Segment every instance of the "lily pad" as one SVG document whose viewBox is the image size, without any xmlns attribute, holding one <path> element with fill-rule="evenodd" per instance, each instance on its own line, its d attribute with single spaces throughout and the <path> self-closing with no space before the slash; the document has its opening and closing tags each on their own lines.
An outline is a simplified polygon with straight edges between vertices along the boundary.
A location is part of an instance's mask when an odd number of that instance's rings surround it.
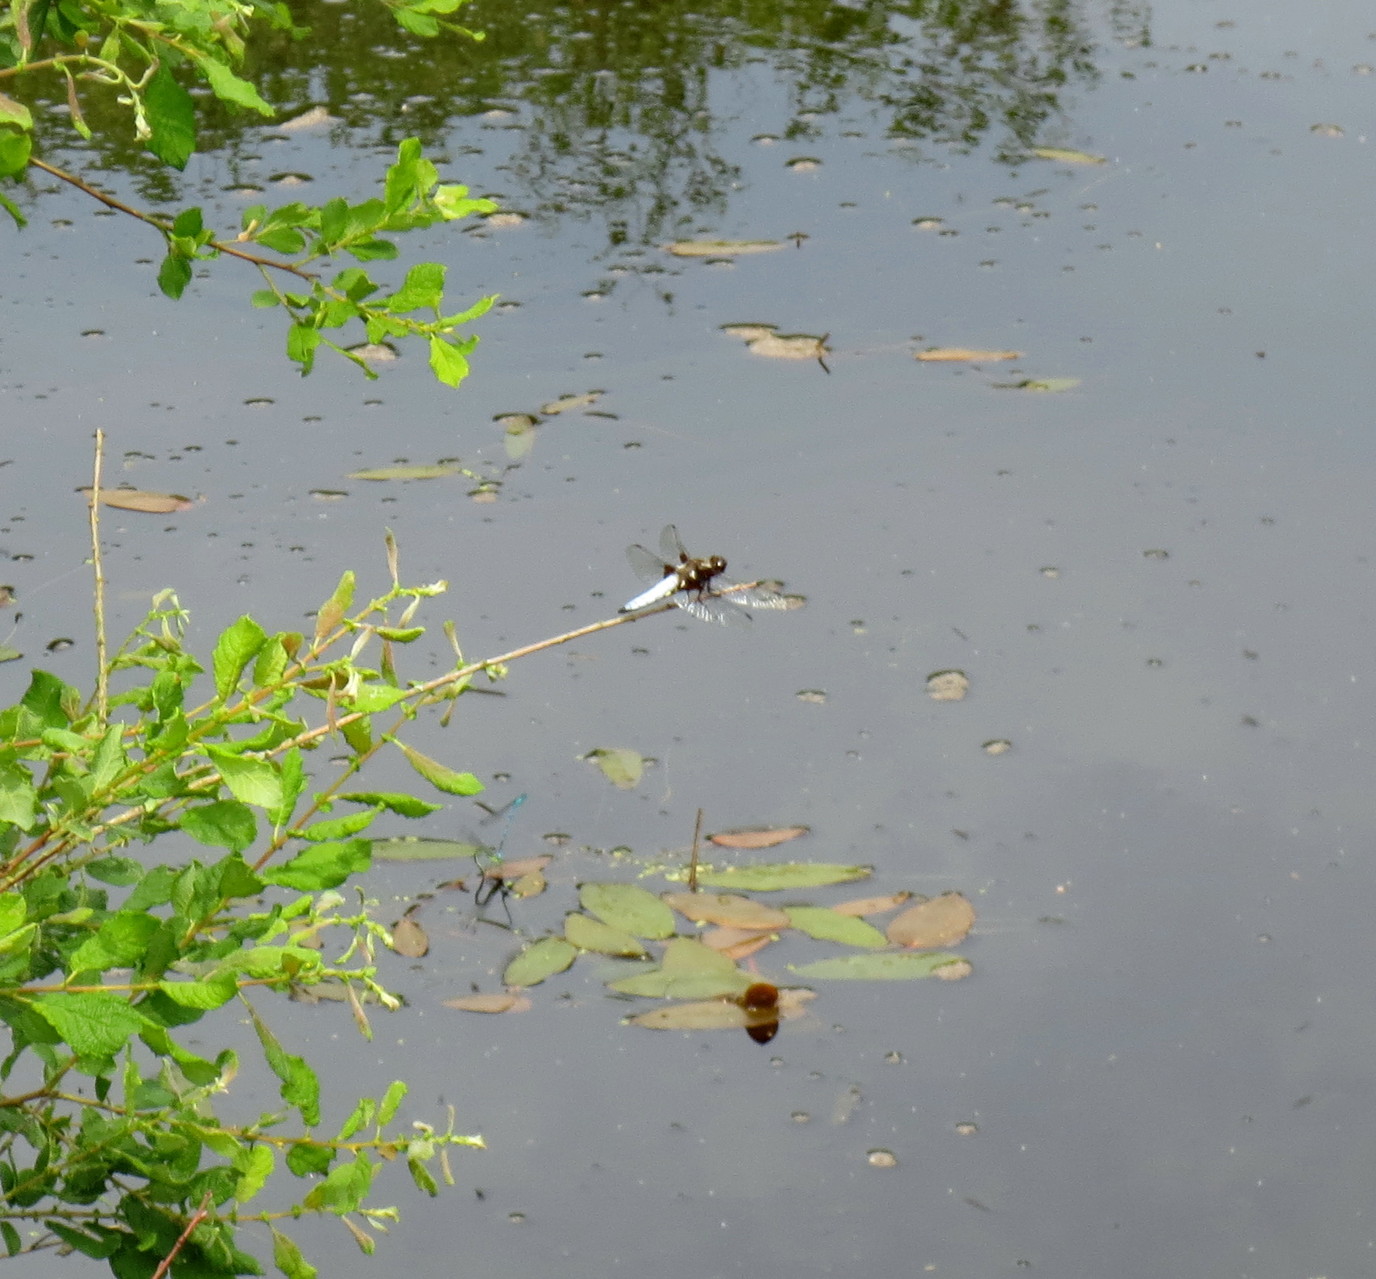
<svg viewBox="0 0 1376 1279">
<path fill-rule="evenodd" d="M 592 917 L 578 912 L 570 912 L 565 919 L 564 936 L 567 941 L 580 949 L 613 956 L 634 957 L 643 957 L 648 954 L 641 942 L 631 934 Z"/>
<path fill-rule="evenodd" d="M 826 908 L 801 906 L 787 908 L 787 914 L 792 927 L 815 939 L 870 949 L 882 949 L 889 944 L 888 939 L 875 927 L 856 917 L 843 915 Z"/>
<path fill-rule="evenodd" d="M 952 945 L 964 939 L 972 928 L 976 918 L 973 905 L 962 895 L 953 891 L 910 907 L 889 922 L 886 931 L 889 941 L 905 947 L 926 949 Z"/>
<path fill-rule="evenodd" d="M 587 883 L 580 886 L 579 898 L 582 908 L 613 928 L 622 930 L 636 937 L 657 940 L 672 937 L 677 929 L 672 911 L 656 896 L 638 885 L 615 883 Z"/>
<path fill-rule="evenodd" d="M 748 891 L 773 891 L 824 886 L 864 879 L 872 874 L 873 867 L 824 863 L 783 863 L 744 867 L 701 870 L 697 877 L 699 884 L 709 887 L 720 887 Z"/>
<path fill-rule="evenodd" d="M 940 951 L 916 952 L 895 952 L 858 954 L 823 960 L 800 966 L 790 966 L 790 971 L 802 978 L 810 980 L 910 980 L 939 975 L 939 970 L 947 966 L 963 965 L 968 973 L 969 963 L 960 956 Z"/>
<path fill-rule="evenodd" d="M 660 967 L 609 983 L 609 988 L 620 993 L 653 997 L 669 997 L 700 999 L 741 994 L 752 985 L 753 979 L 739 970 L 731 960 L 694 939 L 674 938 L 668 942 Z"/>
<path fill-rule="evenodd" d="M 619 789 L 630 790 L 638 784 L 643 774 L 644 759 L 639 752 L 625 748 L 596 748 L 583 757 L 592 760 L 609 780 Z"/>
<path fill-rule="evenodd" d="M 511 987 L 527 987 L 536 985 L 570 967 L 577 956 L 577 949 L 562 937 L 545 937 L 531 944 L 514 957 L 507 966 L 503 976 L 504 984 Z"/>
<path fill-rule="evenodd" d="M 694 922 L 754 929 L 784 928 L 790 925 L 790 915 L 746 897 L 730 894 L 698 893 L 664 893 L 660 898 L 670 907 Z"/>
</svg>

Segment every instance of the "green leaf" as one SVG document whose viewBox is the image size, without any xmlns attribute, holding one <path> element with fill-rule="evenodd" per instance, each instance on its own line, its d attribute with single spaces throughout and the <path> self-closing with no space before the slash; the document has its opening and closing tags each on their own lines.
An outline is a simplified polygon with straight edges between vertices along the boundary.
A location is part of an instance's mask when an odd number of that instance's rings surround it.
<svg viewBox="0 0 1376 1279">
<path fill-rule="evenodd" d="M 394 1081 L 385 1092 L 378 1109 L 377 1120 L 379 1127 L 384 1127 L 392 1121 L 408 1092 L 407 1084 L 400 1081 Z"/>
<path fill-rule="evenodd" d="M 429 363 L 436 379 L 444 385 L 456 388 L 470 372 L 470 366 L 465 354 L 459 347 L 438 336 L 432 336 L 429 345 Z"/>
<path fill-rule="evenodd" d="M 168 253 L 158 270 L 158 289 L 162 291 L 162 296 L 172 298 L 172 301 L 179 301 L 191 281 L 191 264 L 179 253 Z"/>
<path fill-rule="evenodd" d="M 232 974 L 220 973 L 202 980 L 163 980 L 158 983 L 159 989 L 180 1006 L 208 1011 L 223 1005 L 237 994 L 238 986 Z"/>
<path fill-rule="evenodd" d="M 253 84 L 234 74 L 227 66 L 211 57 L 200 56 L 196 59 L 198 67 L 205 76 L 213 93 L 222 100 L 260 113 L 265 116 L 272 116 L 276 112 L 259 94 Z"/>
<path fill-rule="evenodd" d="M 355 588 L 355 574 L 351 571 L 346 571 L 342 576 L 332 596 L 318 610 L 314 637 L 319 640 L 327 636 L 339 626 L 352 602 Z"/>
<path fill-rule="evenodd" d="M 182 829 L 203 845 L 227 848 L 235 852 L 242 852 L 251 847 L 257 837 L 257 823 L 254 813 L 244 804 L 237 801 L 221 800 L 189 807 L 182 815 L 179 823 Z"/>
<path fill-rule="evenodd" d="M 929 977 L 948 965 L 967 965 L 968 961 L 948 952 L 911 952 L 875 953 L 852 955 L 819 961 L 801 966 L 789 966 L 791 971 L 804 979 L 867 980 L 908 980 Z"/>
<path fill-rule="evenodd" d="M 281 1095 L 284 1101 L 298 1109 L 305 1124 L 312 1128 L 320 1122 L 318 1078 L 303 1058 L 286 1052 L 266 1024 L 250 1005 L 249 1015 L 264 1051 L 264 1056 L 270 1068 L 281 1082 Z"/>
<path fill-rule="evenodd" d="M 196 148 L 195 107 L 190 95 L 178 82 L 163 62 L 154 73 L 144 90 L 143 101 L 150 131 L 147 143 L 149 150 L 165 163 L 179 170 L 183 169 Z"/>
<path fill-rule="evenodd" d="M 398 815 L 410 818 L 422 817 L 441 809 L 444 805 L 425 801 L 405 793 L 397 792 L 352 792 L 339 795 L 338 800 L 373 806 L 381 806 Z"/>
<path fill-rule="evenodd" d="M 421 263 L 414 266 L 408 271 L 403 286 L 385 300 L 387 308 L 394 313 L 401 314 L 424 308 L 438 308 L 443 297 L 446 269 L 444 265 L 437 263 Z"/>
<path fill-rule="evenodd" d="M 0 125 L 0 177 L 6 178 L 15 177 L 24 172 L 28 164 L 32 147 L 32 135 L 26 130 L 22 130 L 10 125 Z M 6 205 L 13 219 L 22 226 L 26 223 L 16 207 L 7 198 Z"/>
<path fill-rule="evenodd" d="M 282 805 L 284 794 L 282 781 L 276 766 L 269 760 L 241 756 L 227 748 L 216 745 L 207 745 L 205 749 L 216 765 L 226 785 L 233 795 L 242 802 L 273 811 Z"/>
<path fill-rule="evenodd" d="M 286 349 L 288 358 L 303 365 L 303 373 L 310 373 L 313 364 L 315 352 L 323 338 L 320 331 L 310 324 L 297 322 L 288 329 Z"/>
<path fill-rule="evenodd" d="M 87 863 L 84 868 L 87 876 L 100 882 L 119 887 L 126 887 L 136 883 L 141 879 L 145 872 L 144 866 L 135 859 L 119 856 L 107 856 Z"/>
<path fill-rule="evenodd" d="M 0 822 L 12 824 L 24 832 L 32 828 L 37 818 L 37 795 L 30 773 L 20 765 L 0 766 Z"/>
<path fill-rule="evenodd" d="M 484 789 L 483 785 L 472 773 L 460 773 L 450 769 L 397 739 L 389 737 L 390 741 L 400 749 L 414 769 L 437 789 L 445 793 L 466 796 L 478 794 Z"/>
<path fill-rule="evenodd" d="M 269 639 L 262 626 L 245 614 L 221 634 L 214 649 L 212 665 L 217 697 L 224 702 L 236 688 L 239 678 L 247 664 L 257 656 Z"/>
<path fill-rule="evenodd" d="M 739 970 L 730 959 L 695 939 L 675 938 L 667 944 L 660 968 L 608 983 L 610 989 L 626 994 L 656 997 L 671 997 L 697 1000 L 743 993 L 755 979 Z"/>
<path fill-rule="evenodd" d="M 822 863 L 783 863 L 731 868 L 701 870 L 696 878 L 700 885 L 746 891 L 772 891 L 823 886 L 854 881 L 870 877 L 873 867 Z"/>
<path fill-rule="evenodd" d="M 142 959 L 153 936 L 162 925 L 157 918 L 142 911 L 126 911 L 113 915 L 103 923 L 95 935 L 82 942 L 70 956 L 67 966 L 69 972 L 74 973 L 91 970 L 104 971 L 110 968 L 132 966 Z"/>
<path fill-rule="evenodd" d="M 24 925 L 27 918 L 27 901 L 20 893 L 7 892 L 0 896 L 0 936 L 8 935 Z"/>
<path fill-rule="evenodd" d="M 883 949 L 889 944 L 884 934 L 872 925 L 859 918 L 841 915 L 827 908 L 803 906 L 785 908 L 792 927 L 815 939 L 871 949 Z"/>
<path fill-rule="evenodd" d="M 316 1268 L 308 1263 L 298 1245 L 288 1236 L 284 1234 L 275 1227 L 269 1225 L 273 1238 L 273 1262 L 287 1279 L 317 1279 L 318 1272 Z"/>
<path fill-rule="evenodd" d="M 233 1165 L 239 1177 L 234 1190 L 234 1197 L 237 1202 L 244 1203 L 255 1197 L 274 1170 L 275 1157 L 271 1147 L 260 1143 L 236 1150 Z"/>
<path fill-rule="evenodd" d="M 261 872 L 261 877 L 267 882 L 304 891 L 320 891 L 338 886 L 351 876 L 368 870 L 371 860 L 371 843 L 366 840 L 350 840 L 345 842 L 319 844 L 309 848 L 283 865 Z"/>
<path fill-rule="evenodd" d="M 123 746 L 124 724 L 112 723 L 107 729 L 92 758 L 90 782 L 92 793 L 102 791 L 126 767 L 127 759 Z"/>
<path fill-rule="evenodd" d="M 610 926 L 641 938 L 659 940 L 674 936 L 676 926 L 673 911 L 656 896 L 638 885 L 611 883 L 586 883 L 579 887 L 579 900 L 583 908 Z"/>
<path fill-rule="evenodd" d="M 539 940 L 524 949 L 509 962 L 503 975 L 504 984 L 515 987 L 534 986 L 570 967 L 577 956 L 577 949 L 562 937 L 547 937 Z"/>
<path fill-rule="evenodd" d="M 644 957 L 648 953 L 637 938 L 625 931 L 613 927 L 602 921 L 577 912 L 571 912 L 565 916 L 564 936 L 567 941 L 580 949 L 615 956 Z"/>
<path fill-rule="evenodd" d="M 342 817 L 323 820 L 312 824 L 300 832 L 302 838 L 316 842 L 345 839 L 369 826 L 376 818 L 378 810 L 374 809 L 355 813 Z"/>
<path fill-rule="evenodd" d="M 62 1038 L 79 1056 L 87 1058 L 109 1058 L 118 1053 L 146 1024 L 146 1019 L 124 999 L 117 996 L 92 992 L 42 994 L 32 997 L 30 1005 Z"/>
<path fill-rule="evenodd" d="M 27 131 L 33 129 L 33 119 L 29 108 L 22 103 L 0 92 L 0 124 L 12 125 Z"/>
</svg>

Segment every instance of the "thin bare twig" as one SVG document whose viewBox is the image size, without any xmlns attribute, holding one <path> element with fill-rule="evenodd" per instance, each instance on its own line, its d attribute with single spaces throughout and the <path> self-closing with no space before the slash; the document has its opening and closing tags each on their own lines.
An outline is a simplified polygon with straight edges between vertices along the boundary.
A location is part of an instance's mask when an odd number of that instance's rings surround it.
<svg viewBox="0 0 1376 1279">
<path fill-rule="evenodd" d="M 207 1217 L 212 1195 L 210 1191 L 206 1191 L 197 1210 L 190 1219 L 185 1228 L 166 1257 L 160 1263 L 150 1279 L 164 1279 L 176 1257 L 182 1249 L 197 1225 Z"/>
<path fill-rule="evenodd" d="M 165 234 L 170 233 L 172 225 L 170 221 L 143 212 L 99 190 L 74 174 L 31 157 L 29 165 L 70 184 L 108 207 L 137 219 Z M 219 240 L 211 240 L 208 246 L 223 254 L 235 257 L 258 266 L 283 271 L 308 281 L 317 280 L 318 274 L 293 265 L 251 253 Z"/>
<path fill-rule="evenodd" d="M 698 807 L 692 845 L 688 881 L 689 891 L 695 894 L 698 890 L 697 878 L 699 865 L 699 843 L 701 834 L 703 818 L 703 809 Z"/>
<path fill-rule="evenodd" d="M 89 503 L 89 509 L 94 587 L 95 638 L 97 667 L 96 678 L 96 707 L 99 721 L 102 726 L 106 723 L 108 711 L 107 645 L 105 623 L 105 585 L 99 533 L 99 510 L 103 461 L 104 432 L 98 428 L 95 433 L 95 446 L 93 479 Z"/>
</svg>

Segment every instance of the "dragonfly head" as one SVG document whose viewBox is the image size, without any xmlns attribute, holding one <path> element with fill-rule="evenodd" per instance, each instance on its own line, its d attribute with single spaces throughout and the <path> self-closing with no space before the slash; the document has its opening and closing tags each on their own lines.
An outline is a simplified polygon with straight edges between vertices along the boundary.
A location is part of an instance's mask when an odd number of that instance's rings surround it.
<svg viewBox="0 0 1376 1279">
<path fill-rule="evenodd" d="M 719 555 L 714 555 L 707 560 L 708 565 L 714 575 L 722 572 L 726 569 L 727 563 L 725 559 Z"/>
</svg>

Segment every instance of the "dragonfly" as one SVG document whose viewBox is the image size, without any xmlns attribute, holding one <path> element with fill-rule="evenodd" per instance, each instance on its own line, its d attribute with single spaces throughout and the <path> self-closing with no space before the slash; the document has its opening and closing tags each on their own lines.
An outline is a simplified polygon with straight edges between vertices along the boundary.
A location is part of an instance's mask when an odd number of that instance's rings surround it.
<svg viewBox="0 0 1376 1279">
<path fill-rule="evenodd" d="M 723 577 L 727 561 L 719 555 L 702 558 L 689 556 L 675 526 L 671 524 L 663 528 L 658 555 L 639 544 L 629 546 L 626 553 L 632 568 L 642 580 L 655 583 L 623 606 L 620 613 L 631 613 L 668 600 L 701 620 L 729 625 L 745 624 L 751 620 L 749 608 L 784 609 L 792 607 L 790 601 L 777 591 L 757 585 L 743 586 Z"/>
<path fill-rule="evenodd" d="M 490 902 L 493 896 L 504 892 L 505 879 L 502 875 L 492 873 L 503 864 L 505 843 L 516 814 L 529 797 L 526 793 L 521 793 L 500 808 L 491 811 L 481 824 L 488 825 L 501 821 L 501 825 L 497 843 L 493 846 L 476 844 L 473 859 L 479 873 L 479 882 L 474 892 L 475 904 L 480 908 Z"/>
</svg>

